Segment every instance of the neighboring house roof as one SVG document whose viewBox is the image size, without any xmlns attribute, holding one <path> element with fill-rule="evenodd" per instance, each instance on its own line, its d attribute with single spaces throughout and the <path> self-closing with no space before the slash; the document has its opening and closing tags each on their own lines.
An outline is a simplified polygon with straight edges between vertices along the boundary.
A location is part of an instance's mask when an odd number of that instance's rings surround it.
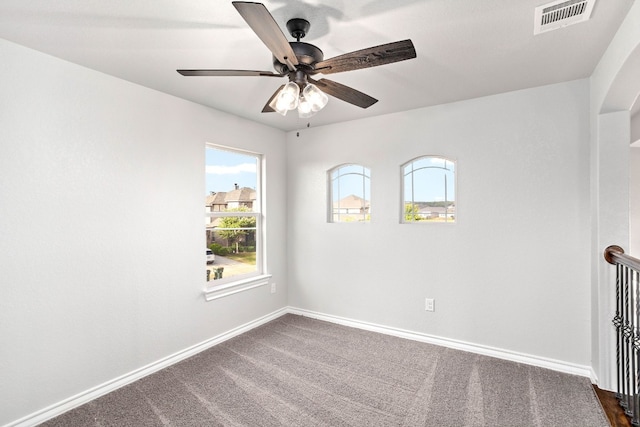
<svg viewBox="0 0 640 427">
<path fill-rule="evenodd" d="M 205 206 L 209 206 L 216 205 L 225 204 L 225 200 L 226 192 L 216 192 L 218 193 L 213 193 L 207 196 L 206 197 L 205 202 Z"/>
<path fill-rule="evenodd" d="M 370 202 L 352 194 L 338 201 L 335 207 L 344 208 L 356 208 L 369 207 Z"/>
<path fill-rule="evenodd" d="M 231 202 L 237 202 L 246 203 L 256 201 L 256 190 L 247 187 L 243 187 L 227 192 L 216 192 L 205 197 L 205 206 L 221 205 L 225 205 Z"/>
<path fill-rule="evenodd" d="M 256 200 L 256 191 L 250 188 L 246 187 L 241 187 L 243 188 L 236 189 L 226 193 L 225 202 L 251 202 Z"/>
</svg>

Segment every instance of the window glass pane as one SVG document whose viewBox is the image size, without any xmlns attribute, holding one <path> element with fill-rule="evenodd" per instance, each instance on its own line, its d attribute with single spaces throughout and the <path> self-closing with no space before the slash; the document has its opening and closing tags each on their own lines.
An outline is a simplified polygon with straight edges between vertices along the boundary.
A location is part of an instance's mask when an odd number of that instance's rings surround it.
<svg viewBox="0 0 640 427">
<path fill-rule="evenodd" d="M 370 201 L 370 170 L 360 165 L 344 165 L 333 169 L 329 173 L 331 180 L 330 187 L 331 195 L 330 222 L 342 222 L 369 221 L 371 212 Z"/>
<path fill-rule="evenodd" d="M 219 211 L 246 211 L 255 212 L 254 205 L 256 201 L 257 175 L 258 160 L 255 156 L 207 147 L 206 154 L 206 176 L 207 206 L 211 212 Z"/>
<path fill-rule="evenodd" d="M 335 174 L 338 175 L 356 174 L 360 175 L 369 176 L 369 172 L 368 169 L 360 165 L 344 165 L 335 171 Z"/>
<path fill-rule="evenodd" d="M 260 249 L 259 235 L 260 223 L 260 213 L 258 176 L 259 157 L 255 155 L 225 150 L 207 146 L 206 152 L 205 228 L 207 252 L 207 281 L 227 281 L 231 278 L 260 273 L 259 255 Z M 228 216 L 233 212 L 241 212 L 245 215 Z"/>
<path fill-rule="evenodd" d="M 455 163 L 447 159 L 439 157 L 428 156 L 416 159 L 403 167 L 403 192 L 404 196 L 403 217 L 402 222 L 455 222 Z"/>
</svg>

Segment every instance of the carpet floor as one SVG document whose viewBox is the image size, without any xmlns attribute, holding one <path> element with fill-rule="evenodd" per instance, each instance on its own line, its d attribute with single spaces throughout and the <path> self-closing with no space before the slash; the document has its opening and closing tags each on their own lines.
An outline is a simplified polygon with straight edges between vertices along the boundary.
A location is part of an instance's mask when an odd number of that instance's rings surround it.
<svg viewBox="0 0 640 427">
<path fill-rule="evenodd" d="M 41 424 L 46 427 L 119 426 L 327 426 L 410 426 L 459 427 L 463 426 L 556 427 L 609 427 L 608 422 L 588 379 L 530 366 L 288 314 Z"/>
</svg>

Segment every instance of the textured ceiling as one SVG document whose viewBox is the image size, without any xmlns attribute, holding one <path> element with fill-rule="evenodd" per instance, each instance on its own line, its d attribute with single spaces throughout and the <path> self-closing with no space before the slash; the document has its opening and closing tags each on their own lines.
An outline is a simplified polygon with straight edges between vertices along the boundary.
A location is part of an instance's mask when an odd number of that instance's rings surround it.
<svg viewBox="0 0 640 427">
<path fill-rule="evenodd" d="M 286 34 L 285 21 L 295 17 L 306 18 L 312 25 L 304 41 L 323 49 L 325 59 L 356 50 L 405 39 L 412 39 L 418 58 L 384 66 L 330 75 L 331 79 L 377 98 L 380 102 L 365 110 L 331 97 L 326 108 L 310 119 L 299 119 L 295 112 L 283 117 L 275 113 L 261 113 L 262 107 L 276 89 L 287 80 L 268 77 L 183 77 L 175 71 L 180 68 L 224 68 L 273 71 L 271 54 L 238 13 L 230 1 L 110 0 L 1 0 L 0 5 L 0 37 L 81 65 L 145 86 L 284 130 L 329 124 L 582 78 L 590 76 L 634 0 L 597 0 L 590 21 L 534 36 L 533 31 L 534 9 L 548 0 L 333 0 L 311 1 L 284 0 L 263 2 Z"/>
</svg>

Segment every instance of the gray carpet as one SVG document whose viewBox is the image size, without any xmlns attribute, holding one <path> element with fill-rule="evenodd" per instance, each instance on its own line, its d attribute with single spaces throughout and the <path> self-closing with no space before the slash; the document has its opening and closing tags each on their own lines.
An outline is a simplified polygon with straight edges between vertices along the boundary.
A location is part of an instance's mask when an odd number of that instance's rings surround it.
<svg viewBox="0 0 640 427">
<path fill-rule="evenodd" d="M 605 427 L 609 425 L 588 379 L 474 354 L 360 330 L 289 314 L 223 343 L 186 360 L 95 400 L 42 424 L 47 427 L 116 426 L 413 426 Z"/>
</svg>

